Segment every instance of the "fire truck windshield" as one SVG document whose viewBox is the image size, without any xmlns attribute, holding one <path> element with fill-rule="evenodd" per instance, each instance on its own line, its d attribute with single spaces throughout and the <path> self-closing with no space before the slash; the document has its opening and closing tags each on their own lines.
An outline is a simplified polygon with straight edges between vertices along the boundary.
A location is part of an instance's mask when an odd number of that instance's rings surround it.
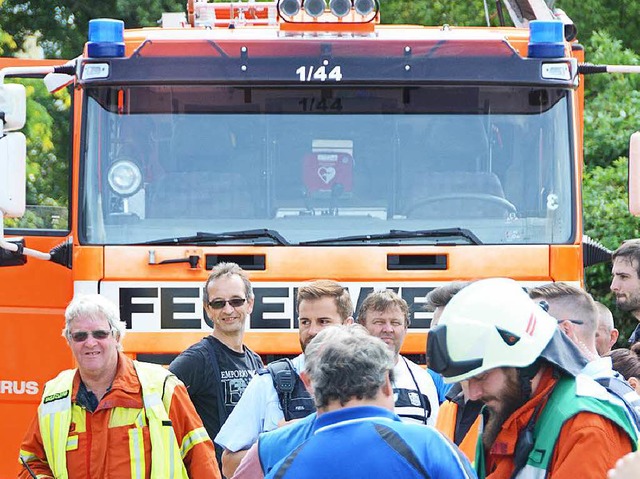
<svg viewBox="0 0 640 479">
<path fill-rule="evenodd" d="M 89 87 L 83 139 L 85 144 L 81 182 L 80 241 L 86 244 L 138 244 L 166 238 L 191 237 L 201 231 L 216 233 L 267 229 L 278 233 L 287 244 L 312 244 L 335 238 L 384 235 L 395 229 L 406 232 L 458 228 L 467 230 L 484 244 L 572 243 L 575 229 L 571 115 L 567 90 L 511 86 L 335 87 L 329 86 L 249 87 L 225 86 L 178 86 Z M 434 244 L 438 235 L 408 234 L 400 241 L 413 244 Z M 240 234 L 228 241 L 244 243 L 256 240 Z M 469 242 L 455 235 L 449 241 Z"/>
</svg>

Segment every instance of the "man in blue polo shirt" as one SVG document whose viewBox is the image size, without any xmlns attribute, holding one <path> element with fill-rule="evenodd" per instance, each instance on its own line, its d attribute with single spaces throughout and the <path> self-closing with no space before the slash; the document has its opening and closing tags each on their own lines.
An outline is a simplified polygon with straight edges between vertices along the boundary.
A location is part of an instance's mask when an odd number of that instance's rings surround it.
<svg viewBox="0 0 640 479">
<path fill-rule="evenodd" d="M 402 423 L 394 411 L 394 397 L 391 377 L 395 362 L 393 354 L 381 339 L 372 336 L 360 325 L 326 328 L 308 345 L 305 372 L 308 376 L 317 406 L 324 412 L 313 423 L 311 437 L 275 466 L 266 477 L 275 478 L 317 479 L 322 478 L 347 479 L 370 478 L 384 473 L 385 477 L 448 479 L 464 479 L 476 477 L 465 457 L 435 429 L 417 424 Z"/>
</svg>

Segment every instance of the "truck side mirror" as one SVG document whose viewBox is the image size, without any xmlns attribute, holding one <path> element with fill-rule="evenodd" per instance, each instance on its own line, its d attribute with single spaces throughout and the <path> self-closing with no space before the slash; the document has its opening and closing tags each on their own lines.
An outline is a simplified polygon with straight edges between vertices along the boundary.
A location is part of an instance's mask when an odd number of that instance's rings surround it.
<svg viewBox="0 0 640 479">
<path fill-rule="evenodd" d="M 639 131 L 632 134 L 630 138 L 628 174 L 628 190 L 629 194 L 628 203 L 630 213 L 636 216 L 640 216 L 640 131 Z"/>
<path fill-rule="evenodd" d="M 2 127 L 0 139 L 0 211 L 4 216 L 13 217 L 23 216 L 26 206 L 26 137 L 21 133 L 12 131 L 21 129 L 25 125 L 26 113 L 26 91 L 23 85 L 15 84 L 0 84 L 0 123 Z"/>
</svg>

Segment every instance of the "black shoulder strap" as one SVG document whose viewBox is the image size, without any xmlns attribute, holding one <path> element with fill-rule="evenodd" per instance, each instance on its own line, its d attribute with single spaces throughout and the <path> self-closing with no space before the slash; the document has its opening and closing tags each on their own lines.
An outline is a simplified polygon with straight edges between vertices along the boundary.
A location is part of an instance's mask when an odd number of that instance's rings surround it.
<svg viewBox="0 0 640 479">
<path fill-rule="evenodd" d="M 423 478 L 427 479 L 431 478 L 413 451 L 397 432 L 384 425 L 375 423 L 374 426 L 379 435 L 386 443 L 409 463 Z"/>
<path fill-rule="evenodd" d="M 288 421 L 291 419 L 289 408 L 289 403 L 296 384 L 298 375 L 290 360 L 286 358 L 271 362 L 267 365 L 267 369 L 271 375 L 274 387 L 278 394 L 279 401 L 284 414 L 285 420 Z"/>
<path fill-rule="evenodd" d="M 212 337 L 209 336 L 204 339 L 205 347 L 208 353 L 212 367 L 215 381 L 218 386 L 217 396 L 219 422 L 222 427 L 228 416 L 223 398 L 224 390 L 221 388 L 222 382 L 220 369 L 216 355 Z"/>
</svg>

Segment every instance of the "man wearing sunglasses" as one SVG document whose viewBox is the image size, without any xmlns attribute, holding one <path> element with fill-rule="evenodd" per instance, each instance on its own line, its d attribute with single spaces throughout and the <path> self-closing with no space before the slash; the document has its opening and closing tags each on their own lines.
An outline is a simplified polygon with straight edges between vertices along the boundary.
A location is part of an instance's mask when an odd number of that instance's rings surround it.
<svg viewBox="0 0 640 479">
<path fill-rule="evenodd" d="M 19 477 L 25 479 L 32 477 L 98 478 L 111 477 L 133 477 L 220 478 L 213 445 L 191 401 L 183 383 L 161 366 L 134 361 L 121 352 L 121 343 L 125 330 L 116 306 L 100 295 L 75 296 L 65 311 L 66 324 L 63 333 L 78 365 L 77 369 L 64 371 L 45 385 L 42 402 L 21 446 L 20 459 L 23 465 Z"/>
<path fill-rule="evenodd" d="M 260 433 L 272 430 L 285 423 L 286 417 L 284 411 L 299 408 L 302 413 L 292 416 L 299 419 L 315 410 L 313 402 L 301 383 L 299 375 L 304 368 L 305 359 L 304 352 L 311 340 L 324 328 L 338 324 L 349 324 L 353 322 L 353 305 L 348 290 L 333 280 L 316 280 L 300 287 L 297 294 L 297 301 L 300 345 L 303 353 L 289 362 L 295 370 L 284 370 L 274 375 L 273 370 L 264 370 L 251 381 L 240 402 L 214 440 L 217 446 L 224 446 L 223 461 L 223 472 L 226 477 L 231 477 L 252 444 L 256 442 Z M 280 399 L 283 394 L 278 392 L 276 384 L 280 374 L 286 375 L 291 389 L 290 400 L 285 402 L 293 407 L 284 406 Z M 307 407 L 310 402 L 311 408 Z"/>
<path fill-rule="evenodd" d="M 180 354 L 170 365 L 168 369 L 186 384 L 190 396 L 211 438 L 214 438 L 240 399 L 247 385 L 257 370 L 263 366 L 261 358 L 243 343 L 245 325 L 253 309 L 254 297 L 252 285 L 246 273 L 236 263 L 219 263 L 212 270 L 203 288 L 203 298 L 204 310 L 213 324 L 212 333 Z M 216 446 L 216 455 L 220 464 L 222 449 Z"/>
</svg>

